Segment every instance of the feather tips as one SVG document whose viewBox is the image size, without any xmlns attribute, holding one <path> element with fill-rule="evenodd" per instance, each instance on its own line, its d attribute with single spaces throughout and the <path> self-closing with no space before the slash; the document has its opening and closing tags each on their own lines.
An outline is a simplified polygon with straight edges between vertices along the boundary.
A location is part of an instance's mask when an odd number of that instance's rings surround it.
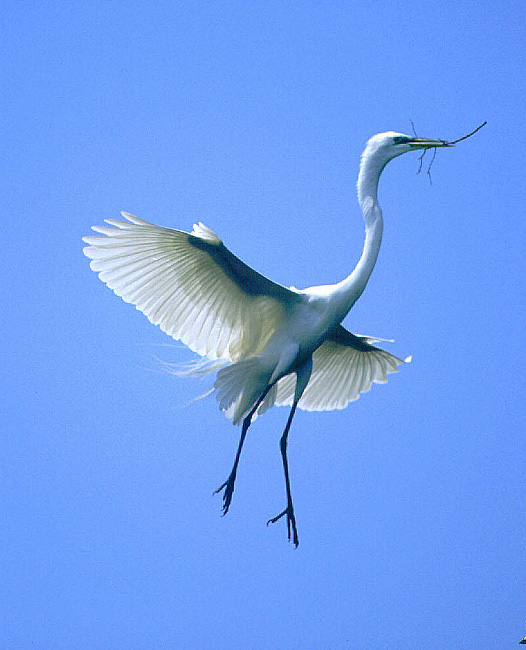
<svg viewBox="0 0 526 650">
<path fill-rule="evenodd" d="M 325 341 L 313 354 L 313 368 L 310 380 L 298 404 L 299 408 L 309 411 L 321 411 L 345 408 L 349 402 L 358 399 L 361 393 L 369 391 L 373 383 L 387 383 L 387 374 L 398 371 L 398 366 L 406 362 L 387 352 L 370 344 L 370 338 L 355 336 L 340 326 L 336 335 Z M 295 382 L 295 375 L 287 375 L 278 382 L 275 403 L 279 405 L 291 405 L 293 401 Z"/>
<path fill-rule="evenodd" d="M 91 260 L 91 267 L 105 284 L 125 301 L 133 304 L 164 331 L 175 339 L 179 339 L 195 352 L 211 359 L 222 359 L 234 362 L 260 352 L 275 330 L 283 321 L 286 307 L 296 296 L 287 289 L 272 282 L 246 265 L 226 249 L 217 235 L 202 223 L 196 224 L 192 233 L 155 226 L 128 213 L 121 213 L 127 221 L 107 220 L 108 226 L 97 226 L 92 228 L 101 235 L 83 238 L 88 245 L 83 251 Z"/>
</svg>

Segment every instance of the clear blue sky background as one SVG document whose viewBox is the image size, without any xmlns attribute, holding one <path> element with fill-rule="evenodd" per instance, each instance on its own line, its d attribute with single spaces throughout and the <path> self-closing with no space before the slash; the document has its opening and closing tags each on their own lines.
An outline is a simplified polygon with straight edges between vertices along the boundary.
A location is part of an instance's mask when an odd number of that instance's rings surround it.
<svg viewBox="0 0 526 650">
<path fill-rule="evenodd" d="M 526 557 L 524 469 L 524 184 L 525 10 L 524 2 L 234 2 L 55 2 L 4 2 L 1 11 L 1 72 L 2 352 L 0 597 L 0 647 L 10 650 L 292 649 L 496 650 L 515 647 L 526 631 Z M 287 542 L 284 521 L 267 528 L 264 523 L 284 506 L 279 440 L 288 410 L 275 408 L 250 429 L 230 514 L 220 518 L 221 499 L 211 493 L 229 473 L 239 433 L 220 413 L 213 398 L 185 407 L 204 387 L 166 375 L 157 360 L 184 361 L 192 356 L 109 291 L 89 269 L 80 238 L 123 208 L 155 223 L 188 230 L 197 219 L 213 228 L 237 255 L 276 281 L 301 287 L 337 281 L 350 272 L 361 252 L 364 226 L 354 193 L 359 157 L 367 137 L 384 130 L 411 132 L 410 119 L 421 136 L 455 139 L 487 119 L 489 124 L 473 138 L 436 155 L 430 184 L 413 153 L 389 165 L 379 187 L 386 225 L 380 260 L 364 295 L 345 323 L 354 332 L 397 339 L 388 349 L 401 356 L 413 354 L 413 363 L 339 413 L 298 413 L 290 436 L 289 453 L 300 539 L 298 551 Z"/>
</svg>

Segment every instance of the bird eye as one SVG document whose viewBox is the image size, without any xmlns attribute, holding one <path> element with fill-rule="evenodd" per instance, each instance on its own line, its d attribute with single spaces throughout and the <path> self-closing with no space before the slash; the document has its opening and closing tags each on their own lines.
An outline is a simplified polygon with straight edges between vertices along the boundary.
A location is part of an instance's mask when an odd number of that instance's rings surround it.
<svg viewBox="0 0 526 650">
<path fill-rule="evenodd" d="M 410 138 L 406 136 L 394 136 L 393 139 L 393 144 L 404 144 L 410 142 L 411 138 Z"/>
</svg>

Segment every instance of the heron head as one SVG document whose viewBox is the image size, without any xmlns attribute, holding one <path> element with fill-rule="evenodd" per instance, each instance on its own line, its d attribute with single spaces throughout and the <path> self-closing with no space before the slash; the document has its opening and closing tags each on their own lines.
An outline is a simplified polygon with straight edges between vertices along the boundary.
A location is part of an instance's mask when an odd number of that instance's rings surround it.
<svg viewBox="0 0 526 650">
<path fill-rule="evenodd" d="M 445 140 L 423 138 L 390 131 L 378 134 L 369 139 L 364 152 L 364 156 L 368 158 L 373 157 L 377 159 L 382 168 L 392 159 L 409 151 L 439 147 L 448 147 L 452 145 Z"/>
</svg>

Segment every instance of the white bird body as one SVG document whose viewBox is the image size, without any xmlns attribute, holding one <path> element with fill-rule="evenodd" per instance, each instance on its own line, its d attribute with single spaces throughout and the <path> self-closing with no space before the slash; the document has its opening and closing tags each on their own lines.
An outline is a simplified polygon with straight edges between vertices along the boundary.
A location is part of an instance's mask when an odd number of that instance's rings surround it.
<svg viewBox="0 0 526 650">
<path fill-rule="evenodd" d="M 92 227 L 104 237 L 86 237 L 85 254 L 92 259 L 91 267 L 115 293 L 134 305 L 165 332 L 205 358 L 205 364 L 185 374 L 198 374 L 219 368 L 214 386 L 220 407 L 234 423 L 244 423 L 232 475 L 217 491 L 225 489 L 223 510 L 225 514 L 230 506 L 241 448 L 252 419 L 275 404 L 292 406 L 281 446 L 287 491 L 287 508 L 274 521 L 286 514 L 290 539 L 292 527 L 294 544 L 298 542 L 290 489 L 286 451 L 287 435 L 296 407 L 311 410 L 341 409 L 371 387 L 372 382 L 385 383 L 387 373 L 396 371 L 402 360 L 373 345 L 378 339 L 350 334 L 340 323 L 363 292 L 376 262 L 382 238 L 383 219 L 377 198 L 377 185 L 382 170 L 391 159 L 411 150 L 448 146 L 445 141 L 416 138 L 389 131 L 369 139 L 362 156 L 357 186 L 359 201 L 365 221 L 365 242 L 361 258 L 350 276 L 335 284 L 310 287 L 306 289 L 287 288 L 271 281 L 249 267 L 230 252 L 215 233 L 202 223 L 195 224 L 191 233 L 156 226 L 128 213 L 122 213 L 126 221 L 106 220 L 111 227 Z"/>
</svg>

